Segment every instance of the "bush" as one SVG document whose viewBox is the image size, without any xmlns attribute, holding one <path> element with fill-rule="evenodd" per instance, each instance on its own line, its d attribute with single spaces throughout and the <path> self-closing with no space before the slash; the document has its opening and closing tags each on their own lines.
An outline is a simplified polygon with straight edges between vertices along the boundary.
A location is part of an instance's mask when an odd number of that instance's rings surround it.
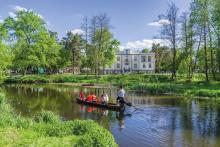
<svg viewBox="0 0 220 147">
<path fill-rule="evenodd" d="M 0 93 L 0 106 L 3 102 L 4 104 L 5 98 L 5 96 L 4 95 Z"/>
<path fill-rule="evenodd" d="M 220 90 L 213 90 L 201 89 L 195 92 L 196 97 L 197 96 L 206 97 L 210 97 L 215 98 L 220 97 Z"/>
<path fill-rule="evenodd" d="M 39 123 L 41 122 L 53 124 L 56 123 L 58 123 L 60 120 L 59 116 L 54 114 L 53 112 L 47 111 L 43 111 L 39 113 L 35 116 L 34 120 Z"/>
<path fill-rule="evenodd" d="M 99 127 L 98 125 L 91 121 L 90 124 L 88 124 L 86 128 L 91 128 L 87 131 L 86 132 L 88 133 L 86 133 L 77 141 L 76 146 L 79 147 L 111 147 L 117 147 L 117 145 L 114 140 L 113 136 L 105 129 Z M 83 122 L 79 122 L 77 123 L 81 123 Z"/>
<path fill-rule="evenodd" d="M 26 145 L 33 146 L 55 146 L 60 147 L 83 146 L 81 145 L 92 147 L 100 147 L 104 146 L 109 147 L 113 147 L 117 146 L 111 133 L 107 131 L 107 130 L 103 128 L 98 126 L 98 124 L 93 121 L 84 120 L 84 121 L 80 120 L 68 121 L 61 121 L 58 115 L 56 115 L 51 112 L 47 111 L 43 111 L 35 116 L 34 119 L 30 119 L 22 117 L 13 113 L 14 112 L 12 108 L 5 101 L 4 95 L 0 94 L 0 146 L 28 146 Z"/>
</svg>

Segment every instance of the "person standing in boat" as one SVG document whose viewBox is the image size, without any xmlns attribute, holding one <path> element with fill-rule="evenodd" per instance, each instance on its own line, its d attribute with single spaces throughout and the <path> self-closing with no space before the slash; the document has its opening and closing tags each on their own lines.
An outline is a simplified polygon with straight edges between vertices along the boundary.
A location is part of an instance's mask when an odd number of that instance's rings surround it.
<svg viewBox="0 0 220 147">
<path fill-rule="evenodd" d="M 124 105 L 125 101 L 124 99 L 125 95 L 125 89 L 124 91 L 123 86 L 119 86 L 119 89 L 117 95 L 117 103 L 121 104 L 119 105 Z"/>
</svg>

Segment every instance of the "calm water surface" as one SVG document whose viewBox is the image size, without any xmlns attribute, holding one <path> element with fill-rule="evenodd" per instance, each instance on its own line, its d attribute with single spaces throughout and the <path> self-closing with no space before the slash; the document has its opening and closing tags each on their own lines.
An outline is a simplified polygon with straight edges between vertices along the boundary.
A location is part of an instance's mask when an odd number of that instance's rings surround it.
<svg viewBox="0 0 220 147">
<path fill-rule="evenodd" d="M 87 88 L 59 85 L 4 85 L 2 88 L 6 94 L 9 102 L 14 106 L 17 112 L 24 116 L 30 116 L 42 110 L 50 110 L 60 115 L 64 120 L 83 119 L 93 119 L 101 125 L 111 131 L 115 138 L 117 143 L 122 147 L 170 147 L 174 146 L 181 147 L 189 146 L 198 147 L 220 147 L 220 105 L 217 101 L 197 100 L 192 100 L 181 98 L 177 98 L 173 96 L 153 96 L 132 92 L 127 92 L 127 99 L 140 109 L 131 108 L 127 108 L 124 114 L 80 105 L 76 104 L 73 100 L 77 97 L 79 91 L 84 91 L 85 93 L 94 92 L 98 95 L 101 95 L 101 93 L 106 92 L 112 97 L 111 101 L 114 102 L 116 95 L 116 89 Z"/>
</svg>

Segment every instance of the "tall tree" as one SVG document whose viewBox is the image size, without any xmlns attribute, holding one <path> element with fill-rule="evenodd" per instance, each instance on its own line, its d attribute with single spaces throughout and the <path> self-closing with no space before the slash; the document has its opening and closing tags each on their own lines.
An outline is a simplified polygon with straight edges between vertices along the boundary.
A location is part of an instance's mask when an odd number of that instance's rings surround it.
<svg viewBox="0 0 220 147">
<path fill-rule="evenodd" d="M 173 71 L 172 70 L 172 63 L 171 65 L 172 61 L 171 52 L 169 49 L 169 47 L 163 46 L 162 46 L 159 44 L 157 44 L 153 43 L 152 48 L 152 52 L 155 53 L 155 69 L 156 73 L 167 72 Z"/>
<path fill-rule="evenodd" d="M 202 29 L 203 40 L 204 56 L 204 65 L 206 81 L 209 81 L 208 70 L 209 72 L 208 61 L 208 57 L 207 46 L 208 42 L 207 40 L 208 34 L 207 36 L 208 32 L 208 27 L 209 17 L 208 0 L 194 0 L 193 4 L 194 4 L 193 14 L 195 15 L 194 19 L 195 18 L 197 23 Z"/>
<path fill-rule="evenodd" d="M 167 20 L 167 23 L 163 24 L 162 27 L 161 36 L 162 34 L 163 38 L 169 40 L 170 44 L 171 44 L 172 54 L 172 79 L 174 80 L 176 77 L 176 73 L 177 67 L 176 63 L 177 49 L 178 34 L 177 30 L 178 20 L 178 10 L 177 6 L 173 3 L 172 3 L 168 5 L 168 9 L 166 14 L 164 15 L 159 16 L 159 19 L 162 19 Z"/>
<path fill-rule="evenodd" d="M 4 25 L 1 22 L 0 24 L 0 83 L 3 82 L 4 78 L 5 80 L 6 71 L 8 67 L 11 62 L 11 54 L 9 49 L 5 43 L 4 45 L 4 41 L 7 37 L 7 30 L 6 30 Z"/>
<path fill-rule="evenodd" d="M 83 19 L 83 21 L 81 25 L 81 28 L 84 32 L 83 36 L 85 41 L 84 45 L 85 49 L 85 50 L 82 62 L 83 65 L 86 69 L 86 73 L 88 76 L 88 69 L 90 66 L 91 65 L 88 57 L 89 55 L 89 19 L 86 15 Z"/>
<path fill-rule="evenodd" d="M 74 75 L 75 73 L 78 72 L 79 72 L 80 68 L 82 54 L 83 44 L 82 34 L 75 33 L 75 34 L 70 31 L 67 34 L 67 36 L 63 38 L 63 42 L 65 47 L 65 49 L 69 51 L 69 58 L 71 62 L 72 67 L 72 71 Z"/>
<path fill-rule="evenodd" d="M 105 68 L 105 66 L 112 64 L 112 63 L 114 60 L 116 50 L 118 50 L 119 43 L 120 42 L 112 38 L 114 37 L 110 31 L 110 18 L 104 13 L 105 14 L 100 14 L 92 17 L 90 21 L 89 30 L 90 41 L 90 45 L 89 49 L 93 51 L 92 60 L 90 55 L 88 55 L 88 58 L 90 62 L 90 65 L 94 66 L 96 75 L 101 74 L 101 67 L 104 68 Z"/>
<path fill-rule="evenodd" d="M 214 35 L 216 39 L 216 44 L 215 42 L 217 50 L 216 57 L 218 65 L 218 70 L 220 74 L 220 1 L 218 0 L 212 0 L 211 3 L 212 1 L 213 8 L 211 20 L 210 26 L 211 25 L 214 31 Z"/>
<path fill-rule="evenodd" d="M 44 20 L 37 14 L 30 10 L 19 10 L 15 12 L 15 17 L 10 17 L 6 18 L 4 26 L 5 25 L 7 28 L 10 36 L 11 46 L 13 50 L 14 56 L 13 61 L 12 61 L 15 69 L 21 70 L 25 75 L 27 71 L 29 69 L 37 68 L 36 69 L 40 67 L 47 68 L 55 65 L 57 60 L 58 55 L 60 49 L 56 39 L 55 39 L 53 35 L 51 35 L 49 31 L 46 29 Z"/>
<path fill-rule="evenodd" d="M 194 38 L 195 32 L 194 34 L 193 26 L 193 22 L 191 14 L 185 13 L 185 11 L 181 17 L 181 25 L 182 23 L 181 31 L 182 29 L 181 34 L 182 34 L 181 37 L 182 45 L 183 49 L 182 53 L 183 57 L 182 62 L 186 62 L 186 76 L 188 80 L 191 80 L 193 73 L 193 56 Z"/>
</svg>

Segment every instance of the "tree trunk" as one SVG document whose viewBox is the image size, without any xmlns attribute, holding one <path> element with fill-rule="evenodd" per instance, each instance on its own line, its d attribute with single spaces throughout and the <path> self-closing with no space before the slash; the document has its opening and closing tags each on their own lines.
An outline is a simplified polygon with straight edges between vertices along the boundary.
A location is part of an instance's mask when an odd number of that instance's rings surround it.
<svg viewBox="0 0 220 147">
<path fill-rule="evenodd" d="M 190 48 L 189 57 L 190 55 L 189 60 L 189 64 L 190 62 L 189 67 L 190 67 L 189 74 L 189 79 L 191 82 L 193 71 L 193 30 L 191 29 L 193 29 L 190 23 L 190 43 L 191 41 L 190 46 Z"/>
<path fill-rule="evenodd" d="M 172 80 L 175 80 L 176 78 L 176 47 L 173 47 L 173 65 L 172 76 Z"/>
<path fill-rule="evenodd" d="M 72 73 L 75 74 L 75 60 L 74 49 L 72 49 L 72 71 L 73 69 Z"/>
<path fill-rule="evenodd" d="M 202 29 L 201 27 L 201 31 L 199 39 L 199 43 L 197 49 L 195 58 L 194 63 L 192 70 L 192 74 L 191 77 L 192 79 L 194 72 L 195 74 L 195 70 L 197 65 L 197 60 L 199 55 L 200 45 L 201 47 L 202 35 Z"/>
<path fill-rule="evenodd" d="M 218 37 L 218 47 L 217 54 L 217 58 L 218 62 L 217 60 L 218 64 L 218 71 L 220 74 L 220 35 L 218 35 L 217 39 Z"/>
<path fill-rule="evenodd" d="M 208 65 L 207 52 L 207 44 L 206 35 L 207 37 L 206 32 L 206 23 L 204 20 L 203 32 L 204 30 L 203 34 L 204 32 L 203 36 L 204 34 L 203 38 L 204 36 L 204 47 L 205 61 L 205 70 L 206 82 L 210 81 L 209 80 L 208 75 Z"/>
<path fill-rule="evenodd" d="M 212 75 L 214 80 L 216 80 L 215 72 L 214 63 L 213 51 L 212 42 L 212 38 L 210 29 L 210 25 L 208 25 L 209 38 L 210 44 L 210 53 L 211 67 Z"/>
</svg>

